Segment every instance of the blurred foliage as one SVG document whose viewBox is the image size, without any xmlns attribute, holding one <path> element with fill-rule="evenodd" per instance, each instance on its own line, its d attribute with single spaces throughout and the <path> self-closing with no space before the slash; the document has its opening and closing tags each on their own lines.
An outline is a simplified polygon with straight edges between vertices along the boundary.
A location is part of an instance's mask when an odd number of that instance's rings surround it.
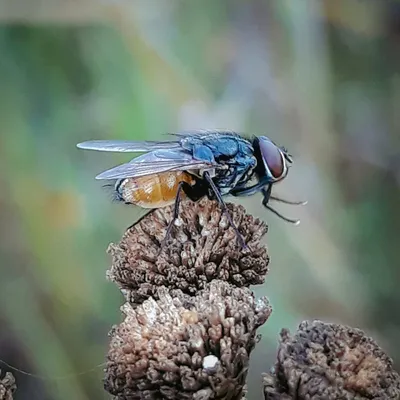
<svg viewBox="0 0 400 400">
<path fill-rule="evenodd" d="M 125 228 L 136 220 L 142 211 L 110 202 L 110 194 L 92 179 L 99 171 L 128 159 L 123 155 L 77 151 L 76 142 L 96 138 L 154 139 L 172 130 L 207 128 L 225 128 L 268 136 L 289 148 L 296 161 L 286 181 L 275 190 L 289 198 L 308 198 L 309 204 L 304 209 L 284 208 L 287 214 L 302 217 L 300 228 L 287 226 L 261 208 L 259 197 L 240 200 L 250 212 L 269 221 L 268 245 L 271 253 L 271 272 L 264 287 L 255 289 L 258 295 L 268 294 L 275 312 L 263 330 L 263 339 L 253 357 L 249 399 L 259 398 L 262 371 L 266 370 L 274 360 L 278 331 L 283 327 L 294 329 L 303 318 L 316 318 L 350 324 L 370 332 L 400 365 L 400 351 L 396 343 L 400 334 L 398 227 L 400 223 L 400 118 L 397 110 L 400 99 L 400 11 L 399 2 L 363 0 L 217 2 L 148 1 L 118 1 L 86 2 L 83 14 L 72 0 L 57 6 L 25 9 L 23 1 L 1 5 L 0 50 L 0 186 L 0 359 L 34 374 L 66 378 L 42 380 L 16 373 L 18 388 L 16 399 L 107 399 L 102 389 L 102 369 L 74 376 L 104 361 L 110 326 L 120 320 L 121 295 L 104 277 L 109 261 L 105 251 L 109 242 L 118 240 Z"/>
</svg>

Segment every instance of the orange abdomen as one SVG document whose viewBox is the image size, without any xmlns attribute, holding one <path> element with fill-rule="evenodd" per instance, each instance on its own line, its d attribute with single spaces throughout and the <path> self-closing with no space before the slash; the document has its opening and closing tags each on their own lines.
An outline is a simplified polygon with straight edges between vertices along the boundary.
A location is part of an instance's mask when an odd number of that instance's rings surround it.
<svg viewBox="0 0 400 400">
<path fill-rule="evenodd" d="M 127 178 L 120 184 L 119 193 L 125 202 L 137 205 L 143 208 L 160 208 L 174 203 L 178 188 L 179 183 L 183 181 L 193 185 L 195 182 L 194 178 L 188 173 L 181 171 L 174 171 L 134 178 Z M 182 198 L 185 198 L 185 194 L 182 191 Z"/>
</svg>

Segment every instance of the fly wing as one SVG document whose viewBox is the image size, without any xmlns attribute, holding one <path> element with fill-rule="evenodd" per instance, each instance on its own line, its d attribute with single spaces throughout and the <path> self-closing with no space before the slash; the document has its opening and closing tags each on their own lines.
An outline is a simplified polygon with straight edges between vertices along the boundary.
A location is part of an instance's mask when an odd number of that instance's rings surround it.
<svg viewBox="0 0 400 400">
<path fill-rule="evenodd" d="M 216 132 L 216 131 L 204 129 L 205 130 L 191 130 L 176 132 L 171 132 L 167 134 L 171 136 L 181 137 L 185 137 L 189 136 L 194 137 L 198 137 L 212 132 Z"/>
<path fill-rule="evenodd" d="M 168 135 L 184 138 L 182 137 L 202 137 L 210 135 L 231 135 L 236 137 L 240 135 L 234 131 L 229 130 L 217 129 L 204 129 L 202 130 L 192 130 L 182 131 L 174 133 L 168 133 Z"/>
<path fill-rule="evenodd" d="M 83 149 L 100 151 L 111 152 L 144 152 L 156 150 L 169 149 L 176 149 L 180 147 L 179 141 L 134 141 L 112 140 L 91 140 L 93 141 L 88 141 L 77 144 L 77 148 Z"/>
<path fill-rule="evenodd" d="M 120 179 L 131 178 L 155 174 L 170 171 L 187 170 L 187 171 L 200 169 L 207 170 L 213 169 L 218 167 L 218 164 L 209 163 L 201 160 L 196 160 L 189 154 L 183 151 L 175 150 L 157 150 L 145 154 L 136 158 L 129 162 L 115 167 L 105 171 L 97 176 L 96 179 Z"/>
<path fill-rule="evenodd" d="M 185 138 L 201 138 L 208 135 L 216 135 L 220 134 L 238 136 L 238 134 L 232 131 L 224 130 L 217 130 L 205 129 L 203 130 L 191 130 L 174 133 L 168 133 L 168 135 L 177 137 L 180 140 L 168 141 L 141 141 L 107 140 L 95 140 L 87 141 L 77 144 L 78 148 L 83 149 L 100 151 L 111 152 L 146 152 L 155 150 L 170 149 L 177 149 L 181 147 L 181 141 Z"/>
</svg>

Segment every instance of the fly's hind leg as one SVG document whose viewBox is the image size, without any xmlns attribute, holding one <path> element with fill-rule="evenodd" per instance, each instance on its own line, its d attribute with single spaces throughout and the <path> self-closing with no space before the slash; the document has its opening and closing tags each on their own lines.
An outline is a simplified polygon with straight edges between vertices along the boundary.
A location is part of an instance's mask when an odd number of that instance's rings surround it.
<svg viewBox="0 0 400 400">
<path fill-rule="evenodd" d="M 196 185 L 192 186 L 186 182 L 181 181 L 178 186 L 174 206 L 173 217 L 168 225 L 166 234 L 161 247 L 165 246 L 165 245 L 171 233 L 172 228 L 179 215 L 179 209 L 181 201 L 181 192 L 183 191 L 191 201 L 196 201 L 201 198 L 204 194 L 201 187 Z"/>
<path fill-rule="evenodd" d="M 243 237 L 234 223 L 231 216 L 229 211 L 223 199 L 221 194 L 212 179 L 208 172 L 204 172 L 204 177 L 207 182 L 208 182 L 216 197 L 223 212 L 227 217 L 230 224 L 233 228 L 235 232 L 240 244 L 243 249 L 248 249 Z"/>
</svg>

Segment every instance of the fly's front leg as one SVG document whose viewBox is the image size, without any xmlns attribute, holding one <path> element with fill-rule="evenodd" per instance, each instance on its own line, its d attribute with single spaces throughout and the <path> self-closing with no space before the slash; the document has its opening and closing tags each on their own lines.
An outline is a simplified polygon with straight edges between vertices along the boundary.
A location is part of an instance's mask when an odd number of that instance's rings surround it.
<svg viewBox="0 0 400 400">
<path fill-rule="evenodd" d="M 263 195 L 263 201 L 262 203 L 265 207 L 268 202 L 269 202 L 271 195 L 272 188 L 272 184 L 271 184 L 267 187 L 269 188 L 262 188 L 261 191 Z"/>
<path fill-rule="evenodd" d="M 260 180 L 260 181 L 252 186 L 244 187 L 246 186 L 237 187 L 232 190 L 228 193 L 236 197 L 239 196 L 249 196 L 254 195 L 254 194 L 259 192 L 268 185 L 271 186 L 270 181 L 269 183 L 269 178 L 265 177 L 261 179 Z"/>
<path fill-rule="evenodd" d="M 297 225 L 301 222 L 297 219 L 290 219 L 284 216 L 273 208 L 268 204 L 269 200 L 272 199 L 271 193 L 272 185 L 270 185 L 267 190 L 266 188 L 262 189 L 261 192 L 263 193 L 264 197 L 262 202 L 263 206 L 279 217 L 287 222 Z"/>
<path fill-rule="evenodd" d="M 286 204 L 291 205 L 305 205 L 309 202 L 305 201 L 291 201 L 274 196 L 271 195 L 270 198 L 270 200 L 272 200 Z"/>
<path fill-rule="evenodd" d="M 268 194 L 263 197 L 267 197 L 267 201 L 272 200 L 286 204 L 291 205 L 306 205 L 308 201 L 292 201 L 288 200 L 275 196 L 271 195 L 271 190 L 273 182 L 271 182 L 270 178 L 266 176 L 262 176 L 257 183 L 251 186 L 245 186 L 245 184 L 236 187 L 229 192 L 229 194 L 236 197 L 241 196 L 250 196 L 255 194 L 263 190 L 268 186 L 267 190 Z"/>
<path fill-rule="evenodd" d="M 223 212 L 227 217 L 230 224 L 233 228 L 240 243 L 243 249 L 247 249 L 248 248 L 245 242 L 243 237 L 234 223 L 227 207 L 224 201 L 220 192 L 213 181 L 208 172 L 204 172 L 204 177 L 207 182 L 208 182 L 216 197 Z"/>
</svg>

